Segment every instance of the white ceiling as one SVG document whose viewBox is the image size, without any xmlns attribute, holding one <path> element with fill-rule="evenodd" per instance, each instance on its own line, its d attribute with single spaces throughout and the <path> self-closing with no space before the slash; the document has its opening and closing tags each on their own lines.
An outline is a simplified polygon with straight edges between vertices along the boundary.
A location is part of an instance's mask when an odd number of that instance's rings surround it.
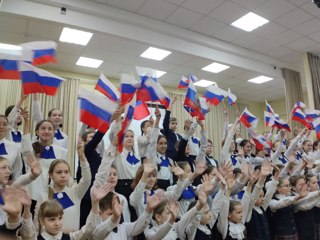
<svg viewBox="0 0 320 240">
<path fill-rule="evenodd" d="M 284 88 L 279 67 L 288 67 L 299 71 L 303 70 L 302 53 L 308 51 L 320 55 L 320 10 L 309 0 L 81 0 L 26 1 L 10 0 L 5 0 L 0 8 L 0 42 L 18 44 L 31 41 L 42 40 L 53 40 L 59 43 L 57 53 L 58 63 L 47 65 L 48 68 L 87 74 L 98 75 L 102 71 L 109 77 L 119 78 L 120 73 L 134 73 L 134 66 L 149 67 L 168 72 L 158 80 L 164 85 L 175 88 L 178 84 L 180 77 L 190 73 L 196 75 L 199 79 L 203 78 L 217 82 L 219 86 L 225 89 L 229 87 L 241 99 L 261 102 L 265 99 L 272 100 L 284 98 Z M 71 26 L 86 30 L 90 28 L 94 35 L 87 46 L 80 46 L 59 42 L 58 41 L 63 26 Z M 271 21 L 262 27 L 249 33 L 233 27 L 229 24 L 250 11 L 254 12 Z M 150 46 L 165 48 L 174 52 L 161 62 L 145 59 L 138 56 Z M 105 60 L 98 70 L 74 65 L 80 55 Z M 229 69 L 217 74 L 206 72 L 200 69 L 214 60 L 231 65 Z M 273 81 L 260 85 L 247 82 L 247 80 L 262 74 L 268 75 L 273 74 L 277 77 Z M 68 7 L 66 16 L 50 13 L 44 13 L 40 11 L 43 3 L 55 7 L 57 13 L 62 5 Z M 94 26 L 88 27 L 89 18 L 83 18 L 84 14 L 96 17 L 97 21 L 103 19 L 113 20 L 114 25 Z M 156 36 L 163 33 L 163 40 L 168 36 L 168 43 L 174 43 L 175 38 L 183 39 L 177 45 L 166 44 Z M 201 53 L 201 45 L 205 49 L 215 49 L 217 54 L 207 55 L 205 51 Z M 122 32 L 116 26 L 124 23 L 127 28 L 127 32 Z M 72 19 L 76 19 L 81 15 L 81 21 L 71 23 Z M 144 36 L 142 29 L 149 33 Z M 273 66 L 278 66 L 277 70 L 273 70 Z"/>
</svg>

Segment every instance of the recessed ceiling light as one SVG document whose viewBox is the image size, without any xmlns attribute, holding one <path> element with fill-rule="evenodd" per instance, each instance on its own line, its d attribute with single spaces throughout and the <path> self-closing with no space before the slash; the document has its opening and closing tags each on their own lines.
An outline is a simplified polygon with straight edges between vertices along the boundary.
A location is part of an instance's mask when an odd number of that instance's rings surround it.
<svg viewBox="0 0 320 240">
<path fill-rule="evenodd" d="M 208 80 L 202 79 L 194 83 L 195 86 L 205 87 L 209 87 L 208 86 L 216 84 L 217 83 Z"/>
<path fill-rule="evenodd" d="M 254 78 L 247 81 L 254 83 L 259 84 L 273 80 L 273 78 L 265 76 L 261 76 Z"/>
<path fill-rule="evenodd" d="M 167 73 L 165 71 L 161 71 L 157 70 L 156 71 L 157 78 L 159 78 L 165 74 Z"/>
<path fill-rule="evenodd" d="M 82 31 L 74 29 L 64 27 L 60 36 L 59 41 L 64 42 L 72 43 L 82 45 L 87 45 L 91 38 L 93 34 L 94 33 Z"/>
<path fill-rule="evenodd" d="M 97 68 L 101 65 L 103 61 L 101 60 L 95 59 L 84 57 L 80 57 L 77 62 L 76 65 L 84 66 L 86 67 Z"/>
<path fill-rule="evenodd" d="M 240 18 L 231 24 L 233 26 L 241 29 L 245 31 L 250 32 L 255 29 L 269 22 L 270 21 L 254 13 L 250 12 L 249 13 Z"/>
<path fill-rule="evenodd" d="M 163 60 L 166 57 L 170 54 L 171 54 L 171 52 L 166 50 L 161 49 L 152 47 L 149 47 L 147 50 L 140 55 L 142 57 L 159 61 Z"/>
<path fill-rule="evenodd" d="M 229 66 L 214 62 L 214 63 L 211 64 L 207 66 L 202 68 L 202 70 L 209 71 L 209 72 L 218 73 L 227 69 L 230 68 Z"/>
</svg>

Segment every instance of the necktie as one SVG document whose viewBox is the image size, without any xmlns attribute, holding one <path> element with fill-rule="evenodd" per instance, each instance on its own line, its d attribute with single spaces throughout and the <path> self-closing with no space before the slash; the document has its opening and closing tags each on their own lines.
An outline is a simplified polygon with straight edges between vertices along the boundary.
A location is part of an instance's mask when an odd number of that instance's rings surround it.
<svg viewBox="0 0 320 240">
<path fill-rule="evenodd" d="M 194 144 L 198 144 L 199 142 L 199 140 L 197 138 L 193 137 L 191 137 L 192 141 Z"/>
<path fill-rule="evenodd" d="M 232 155 L 230 156 L 232 164 L 233 165 L 235 166 L 237 164 L 237 160 L 235 155 Z"/>
<path fill-rule="evenodd" d="M 192 186 L 187 187 L 189 188 L 184 189 L 184 191 L 182 193 L 182 199 L 187 199 L 185 200 L 193 199 L 195 197 L 195 193 L 192 187 Z"/>
<path fill-rule="evenodd" d="M 42 149 L 41 155 L 40 157 L 44 159 L 54 159 L 56 158 L 54 152 L 53 147 L 51 146 L 43 146 Z"/>
<path fill-rule="evenodd" d="M 144 204 L 146 204 L 146 199 L 147 193 L 145 190 L 144 195 Z M 150 196 L 154 195 L 155 191 L 154 193 L 154 190 L 151 190 L 150 192 Z"/>
<path fill-rule="evenodd" d="M 54 137 L 58 140 L 64 139 L 63 135 L 62 135 L 60 130 L 58 128 L 55 132 L 55 133 Z"/>
<path fill-rule="evenodd" d="M 5 145 L 6 144 L 2 143 L 0 145 L 0 155 L 7 155 L 8 154 L 6 150 Z"/>
</svg>

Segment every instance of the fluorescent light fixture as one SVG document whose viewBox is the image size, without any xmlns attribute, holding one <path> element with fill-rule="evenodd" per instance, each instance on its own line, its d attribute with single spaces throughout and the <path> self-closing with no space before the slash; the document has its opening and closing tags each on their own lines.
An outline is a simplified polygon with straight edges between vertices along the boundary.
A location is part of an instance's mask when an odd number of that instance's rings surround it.
<svg viewBox="0 0 320 240">
<path fill-rule="evenodd" d="M 8 54 L 19 55 L 23 54 L 22 53 L 22 47 L 17 45 L 6 44 L 4 43 L 0 43 L 0 52 Z"/>
<path fill-rule="evenodd" d="M 258 84 L 263 84 L 261 83 L 267 82 L 273 80 L 273 78 L 265 76 L 261 76 L 248 80 L 250 82 Z"/>
<path fill-rule="evenodd" d="M 255 29 L 269 22 L 270 21 L 254 13 L 250 12 L 249 13 L 240 18 L 231 24 L 233 26 L 241 29 L 245 31 L 250 32 Z"/>
<path fill-rule="evenodd" d="M 210 86 L 211 85 L 215 84 L 217 83 L 208 80 L 202 79 L 194 83 L 195 86 L 206 87 Z"/>
<path fill-rule="evenodd" d="M 163 71 L 156 70 L 157 79 L 158 78 L 159 78 L 165 74 L 167 73 Z"/>
<path fill-rule="evenodd" d="M 161 49 L 152 47 L 149 47 L 147 50 L 140 55 L 142 57 L 159 61 L 163 60 L 166 57 L 170 54 L 171 54 L 171 52 L 166 50 Z"/>
<path fill-rule="evenodd" d="M 103 61 L 101 60 L 90 58 L 84 57 L 80 57 L 77 62 L 76 65 L 84 66 L 86 67 L 97 68 L 101 65 Z"/>
<path fill-rule="evenodd" d="M 202 68 L 202 70 L 208 71 L 209 72 L 218 73 L 227 69 L 230 68 L 229 66 L 214 62 L 214 63 L 211 64 L 207 66 Z"/>
<path fill-rule="evenodd" d="M 91 38 L 93 34 L 94 33 L 88 32 L 86 32 L 74 29 L 64 27 L 60 36 L 59 41 L 64 42 L 77 44 L 82 45 L 87 45 Z"/>
</svg>

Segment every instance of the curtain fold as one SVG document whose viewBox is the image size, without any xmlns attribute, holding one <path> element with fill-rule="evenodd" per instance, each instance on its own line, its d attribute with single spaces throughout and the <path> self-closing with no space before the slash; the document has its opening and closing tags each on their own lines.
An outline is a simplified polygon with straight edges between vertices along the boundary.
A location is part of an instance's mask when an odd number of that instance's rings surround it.
<svg viewBox="0 0 320 240">
<path fill-rule="evenodd" d="M 303 93 L 302 89 L 300 73 L 283 67 L 282 71 L 282 75 L 284 79 L 285 89 L 285 97 L 286 105 L 288 120 L 290 124 L 292 130 L 297 126 L 301 127 L 302 125 L 296 121 L 291 121 L 291 111 L 294 105 L 297 101 L 304 101 L 303 98 Z"/>
<path fill-rule="evenodd" d="M 219 162 L 220 151 L 222 147 L 221 144 L 223 136 L 224 126 L 224 108 L 225 106 L 229 114 L 229 122 L 230 124 L 234 122 L 237 115 L 235 106 L 231 106 L 225 103 L 221 103 L 217 106 L 212 106 L 212 110 L 206 115 L 205 125 L 207 137 L 213 141 L 214 156 Z M 183 132 L 184 121 L 191 118 L 188 112 L 184 109 L 183 104 L 185 98 L 185 94 L 176 93 L 168 92 L 170 97 L 176 96 L 178 101 L 174 104 L 172 108 L 172 112 L 171 116 L 177 117 L 178 121 L 178 132 L 181 133 Z M 241 124 L 240 129 L 243 137 L 247 137 L 247 131 Z M 246 106 L 247 105 L 236 103 L 240 113 L 243 111 Z M 200 128 L 198 127 L 196 134 L 196 136 L 200 136 Z"/>
<path fill-rule="evenodd" d="M 311 75 L 312 86 L 314 99 L 314 105 L 315 109 L 320 109 L 320 66 L 320 58 L 317 56 L 311 53 L 307 53 L 309 66 Z"/>
</svg>

